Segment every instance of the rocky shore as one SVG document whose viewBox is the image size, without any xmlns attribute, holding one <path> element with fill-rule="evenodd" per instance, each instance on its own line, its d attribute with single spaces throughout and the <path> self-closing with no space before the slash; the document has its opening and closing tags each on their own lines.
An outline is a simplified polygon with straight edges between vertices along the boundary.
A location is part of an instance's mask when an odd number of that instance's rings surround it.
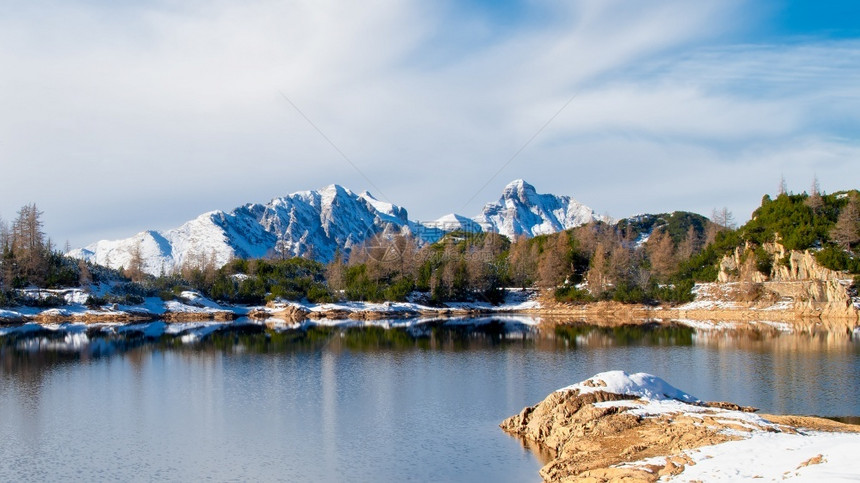
<svg viewBox="0 0 860 483">
<path fill-rule="evenodd" d="M 551 393 L 545 400 L 507 419 L 500 425 L 503 430 L 520 438 L 527 447 L 536 447 L 550 455 L 550 460 L 539 472 L 545 481 L 630 481 L 653 482 L 661 478 L 689 480 L 778 478 L 782 479 L 794 475 L 815 478 L 819 473 L 852 475 L 855 455 L 860 448 L 860 427 L 842 424 L 827 419 L 794 416 L 754 415 L 755 409 L 724 402 L 704 402 L 675 388 L 656 376 L 610 371 Z M 737 452 L 750 446 L 759 460 L 757 465 L 745 465 L 747 455 Z"/>
<path fill-rule="evenodd" d="M 789 282 L 761 282 L 754 284 L 743 282 L 698 283 L 694 289 L 695 301 L 675 306 L 650 306 L 606 301 L 583 304 L 568 304 L 556 302 L 549 292 L 540 297 L 538 307 L 530 311 L 548 323 L 590 322 L 597 321 L 605 325 L 637 324 L 647 322 L 693 321 L 698 322 L 728 321 L 742 325 L 753 322 L 764 321 L 782 324 L 797 331 L 821 330 L 837 332 L 850 332 L 860 325 L 860 299 L 850 296 L 845 283 L 805 281 Z"/>
<path fill-rule="evenodd" d="M 500 305 L 479 302 L 432 305 L 419 298 L 409 302 L 352 302 L 321 304 L 275 301 L 262 306 L 236 306 L 216 303 L 193 291 L 182 292 L 175 300 L 163 301 L 158 298 L 150 298 L 140 305 L 126 306 L 113 304 L 95 308 L 84 305 L 86 294 L 77 288 L 64 291 L 69 304 L 60 308 L 43 309 L 23 307 L 0 310 L 0 324 L 76 322 L 80 323 L 165 321 L 169 322 L 228 321 L 246 317 L 259 321 L 297 323 L 305 320 L 326 321 L 353 320 L 398 320 L 418 318 L 457 318 L 491 315 L 525 314 L 536 318 L 546 325 L 582 322 L 595 325 L 611 326 L 661 323 L 668 324 L 680 323 L 693 326 L 730 323 L 740 326 L 765 322 L 795 331 L 828 331 L 836 333 L 852 333 L 860 324 L 858 309 L 859 301 L 848 296 L 843 285 L 820 292 L 818 285 L 778 282 L 779 287 L 762 285 L 755 288 L 755 299 L 747 300 L 751 288 L 744 283 L 724 282 L 696 285 L 694 302 L 676 306 L 657 306 L 637 305 L 606 301 L 583 304 L 567 304 L 556 302 L 551 291 L 523 290 L 509 290 L 507 300 Z M 795 296 L 781 295 L 774 290 L 789 291 Z"/>
</svg>

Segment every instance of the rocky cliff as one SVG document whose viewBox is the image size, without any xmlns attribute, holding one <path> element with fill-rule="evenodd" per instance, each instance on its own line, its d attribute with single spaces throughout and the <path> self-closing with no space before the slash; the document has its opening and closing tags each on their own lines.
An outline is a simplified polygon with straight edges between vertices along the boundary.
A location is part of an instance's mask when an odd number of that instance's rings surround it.
<svg viewBox="0 0 860 483">
<path fill-rule="evenodd" d="M 718 283 L 739 283 L 745 290 L 740 290 L 736 301 L 754 303 L 779 301 L 788 309 L 795 310 L 800 317 L 831 317 L 857 319 L 858 315 L 857 307 L 860 303 L 853 285 L 853 278 L 850 274 L 834 271 L 820 265 L 811 251 L 790 251 L 778 243 L 767 243 L 757 251 L 749 245 L 737 248 L 732 254 L 724 256 L 719 265 Z"/>
</svg>

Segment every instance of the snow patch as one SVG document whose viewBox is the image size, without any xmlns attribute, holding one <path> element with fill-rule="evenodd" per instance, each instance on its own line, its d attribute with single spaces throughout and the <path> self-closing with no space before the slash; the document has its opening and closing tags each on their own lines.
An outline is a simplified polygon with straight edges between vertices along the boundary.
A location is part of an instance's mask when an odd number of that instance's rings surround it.
<svg viewBox="0 0 860 483">
<path fill-rule="evenodd" d="M 596 375 L 586 380 L 558 390 L 563 391 L 579 390 L 581 394 L 593 393 L 598 391 L 624 395 L 636 396 L 650 401 L 673 400 L 691 403 L 700 403 L 699 399 L 676 388 L 657 376 L 645 373 L 629 374 L 623 371 L 608 371 Z"/>
</svg>

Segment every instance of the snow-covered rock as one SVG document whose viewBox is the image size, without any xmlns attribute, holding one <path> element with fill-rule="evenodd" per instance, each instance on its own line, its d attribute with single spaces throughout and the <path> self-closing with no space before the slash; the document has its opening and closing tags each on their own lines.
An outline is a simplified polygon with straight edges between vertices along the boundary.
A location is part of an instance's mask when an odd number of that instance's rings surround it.
<svg viewBox="0 0 860 483">
<path fill-rule="evenodd" d="M 726 402 L 703 402 L 650 374 L 609 371 L 554 392 L 539 404 L 525 409 L 500 424 L 505 431 L 551 450 L 553 458 L 540 472 L 545 481 L 775 481 L 791 478 L 807 481 L 850 481 L 856 477 L 856 455 L 860 445 L 860 434 L 855 427 L 820 418 L 799 416 L 755 415 L 753 409 Z"/>
<path fill-rule="evenodd" d="M 623 371 L 617 370 L 600 373 L 586 380 L 558 390 L 565 391 L 578 390 L 580 394 L 585 394 L 599 391 L 622 395 L 634 396 L 650 400 L 676 400 L 691 403 L 701 402 L 697 398 L 678 389 L 659 377 L 646 373 L 639 373 L 629 374 Z"/>
</svg>

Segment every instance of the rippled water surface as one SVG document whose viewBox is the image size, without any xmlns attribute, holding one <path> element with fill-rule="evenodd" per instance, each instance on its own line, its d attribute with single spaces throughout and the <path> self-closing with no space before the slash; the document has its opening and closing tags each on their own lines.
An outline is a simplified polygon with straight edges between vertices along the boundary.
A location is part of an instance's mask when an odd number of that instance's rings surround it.
<svg viewBox="0 0 860 483">
<path fill-rule="evenodd" d="M 860 344 L 841 334 L 788 334 L 772 330 L 711 332 L 679 327 L 602 328 L 582 325 L 538 330 L 522 319 L 481 319 L 454 324 L 405 322 L 394 328 L 305 326 L 289 329 L 246 324 L 165 326 L 161 323 L 129 327 L 65 326 L 43 331 L 34 326 L 0 329 L 0 481 L 75 479 L 142 480 L 429 481 L 538 481 L 539 459 L 498 428 L 499 421 L 544 398 L 550 391 L 612 368 L 656 374 L 697 397 L 755 406 L 766 412 L 860 417 Z"/>
</svg>

